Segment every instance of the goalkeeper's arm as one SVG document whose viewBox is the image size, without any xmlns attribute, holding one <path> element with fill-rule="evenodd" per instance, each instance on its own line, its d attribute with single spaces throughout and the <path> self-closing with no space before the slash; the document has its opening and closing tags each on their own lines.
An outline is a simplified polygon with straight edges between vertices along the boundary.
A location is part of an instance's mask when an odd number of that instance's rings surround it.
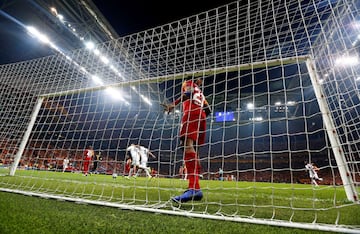
<svg viewBox="0 0 360 234">
<path fill-rule="evenodd" d="M 212 112 L 211 108 L 207 101 L 205 99 L 203 109 L 206 114 L 206 116 L 209 116 Z"/>
<path fill-rule="evenodd" d="M 189 97 L 188 93 L 183 93 L 180 97 L 173 102 L 168 104 L 161 104 L 164 108 L 165 111 L 169 113 L 170 112 L 180 103 L 188 99 L 189 99 Z"/>
</svg>

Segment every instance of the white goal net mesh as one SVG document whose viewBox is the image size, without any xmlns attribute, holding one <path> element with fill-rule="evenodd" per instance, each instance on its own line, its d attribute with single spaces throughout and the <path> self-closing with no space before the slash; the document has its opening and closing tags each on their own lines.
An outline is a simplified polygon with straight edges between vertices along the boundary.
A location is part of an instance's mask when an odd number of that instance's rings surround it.
<svg viewBox="0 0 360 234">
<path fill-rule="evenodd" d="M 91 49 L 84 49 L 28 61 L 0 66 L 0 175 L 0 190 L 126 208 L 181 215 L 295 227 L 352 232 L 359 232 L 358 185 L 360 181 L 360 105 L 359 95 L 360 69 L 360 2 L 356 0 L 318 0 L 252 1 L 237 2 L 165 25 L 97 45 Z M 184 150 L 180 145 L 179 133 L 182 111 L 179 105 L 172 113 L 164 113 L 161 104 L 171 102 L 180 96 L 182 82 L 191 77 L 202 77 L 204 81 L 201 88 L 212 109 L 212 114 L 207 118 L 206 141 L 200 148 L 202 200 L 178 204 L 171 201 L 171 197 L 181 194 L 188 187 L 182 167 Z M 149 179 L 143 173 L 136 178 L 127 178 L 126 148 L 133 143 L 147 147 L 156 157 L 148 161 L 153 178 Z M 84 176 L 84 150 L 90 144 L 96 153 L 89 164 L 89 176 Z M 304 162 L 312 163 L 317 166 L 320 180 L 311 181 Z M 68 168 L 64 168 L 64 158 L 69 158 Z"/>
</svg>

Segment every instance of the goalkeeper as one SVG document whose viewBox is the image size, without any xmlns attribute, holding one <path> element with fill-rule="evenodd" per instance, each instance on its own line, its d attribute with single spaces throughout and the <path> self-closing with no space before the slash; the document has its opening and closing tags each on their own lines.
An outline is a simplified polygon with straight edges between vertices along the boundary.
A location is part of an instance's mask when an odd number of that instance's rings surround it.
<svg viewBox="0 0 360 234">
<path fill-rule="evenodd" d="M 201 76 L 200 78 L 188 80 L 182 83 L 182 87 L 181 96 L 172 103 L 162 105 L 165 107 L 165 111 L 170 112 L 175 108 L 175 106 L 182 102 L 183 114 L 181 121 L 180 137 L 181 143 L 184 147 L 184 160 L 188 175 L 188 182 L 189 180 L 188 189 L 183 194 L 172 198 L 173 202 L 183 203 L 192 200 L 201 200 L 203 196 L 199 183 L 200 165 L 199 158 L 197 150 L 199 146 L 203 144 L 205 140 L 206 122 L 206 118 L 211 112 L 209 105 L 204 96 L 200 88 L 203 81 Z"/>
</svg>

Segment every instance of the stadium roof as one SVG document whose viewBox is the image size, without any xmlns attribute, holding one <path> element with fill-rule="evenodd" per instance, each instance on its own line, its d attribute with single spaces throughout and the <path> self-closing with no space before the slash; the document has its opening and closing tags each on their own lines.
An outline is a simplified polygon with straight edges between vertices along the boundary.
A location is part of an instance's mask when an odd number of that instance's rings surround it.
<svg viewBox="0 0 360 234">
<path fill-rule="evenodd" d="M 1 24 L 7 30 L 0 30 L 0 42 L 3 48 L 8 48 L 0 53 L 0 64 L 25 60 L 48 55 L 53 53 L 50 49 L 36 42 L 29 40 L 22 40 L 26 31 L 25 26 L 33 26 L 40 29 L 48 35 L 55 44 L 65 51 L 73 50 L 84 47 L 84 40 L 91 40 L 98 43 L 110 40 L 118 37 L 117 33 L 91 0 L 60 0 L 56 1 L 36 0 L 31 1 L 13 0 L 5 0 L 0 6 L 0 16 L 4 19 Z M 21 43 L 13 43 L 17 41 Z"/>
</svg>

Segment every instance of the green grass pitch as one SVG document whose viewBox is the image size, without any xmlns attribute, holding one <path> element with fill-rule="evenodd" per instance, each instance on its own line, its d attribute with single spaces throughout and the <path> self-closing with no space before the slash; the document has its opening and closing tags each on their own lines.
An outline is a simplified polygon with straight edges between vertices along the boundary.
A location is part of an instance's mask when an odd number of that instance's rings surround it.
<svg viewBox="0 0 360 234">
<path fill-rule="evenodd" d="M 115 179 L 108 175 L 94 175 L 85 177 L 81 174 L 44 171 L 18 170 L 15 176 L 8 176 L 8 169 L 0 169 L 0 189 L 23 190 L 38 194 L 44 193 L 69 198 L 78 198 L 122 205 L 129 205 L 135 207 L 143 207 L 155 209 L 160 206 L 162 210 L 176 210 L 180 212 L 190 211 L 194 213 L 228 217 L 234 217 L 255 218 L 273 220 L 282 220 L 296 222 L 349 225 L 354 226 L 360 226 L 358 215 L 360 211 L 360 206 L 347 201 L 343 186 L 323 186 L 315 187 L 304 184 L 294 184 L 272 183 L 201 180 L 201 184 L 204 195 L 203 201 L 197 202 L 190 202 L 179 205 L 169 201 L 170 197 L 180 194 L 186 189 L 187 181 L 168 178 L 155 178 L 149 179 L 142 177 L 127 179 L 121 176 Z M 125 211 L 121 212 L 135 212 L 135 215 L 145 215 L 153 217 L 153 213 L 136 211 Z M 215 221 L 210 222 L 221 222 L 227 225 L 241 225 L 233 222 Z M 94 206 L 101 210 L 116 209 Z M 185 217 L 171 216 L 172 218 L 181 220 Z M 78 206 L 70 202 L 66 202 L 66 205 Z M 54 211 L 50 209 L 43 212 L 51 213 Z M 49 200 L 37 199 L 43 202 Z M 21 199 L 30 199 L 26 197 Z"/>
</svg>

